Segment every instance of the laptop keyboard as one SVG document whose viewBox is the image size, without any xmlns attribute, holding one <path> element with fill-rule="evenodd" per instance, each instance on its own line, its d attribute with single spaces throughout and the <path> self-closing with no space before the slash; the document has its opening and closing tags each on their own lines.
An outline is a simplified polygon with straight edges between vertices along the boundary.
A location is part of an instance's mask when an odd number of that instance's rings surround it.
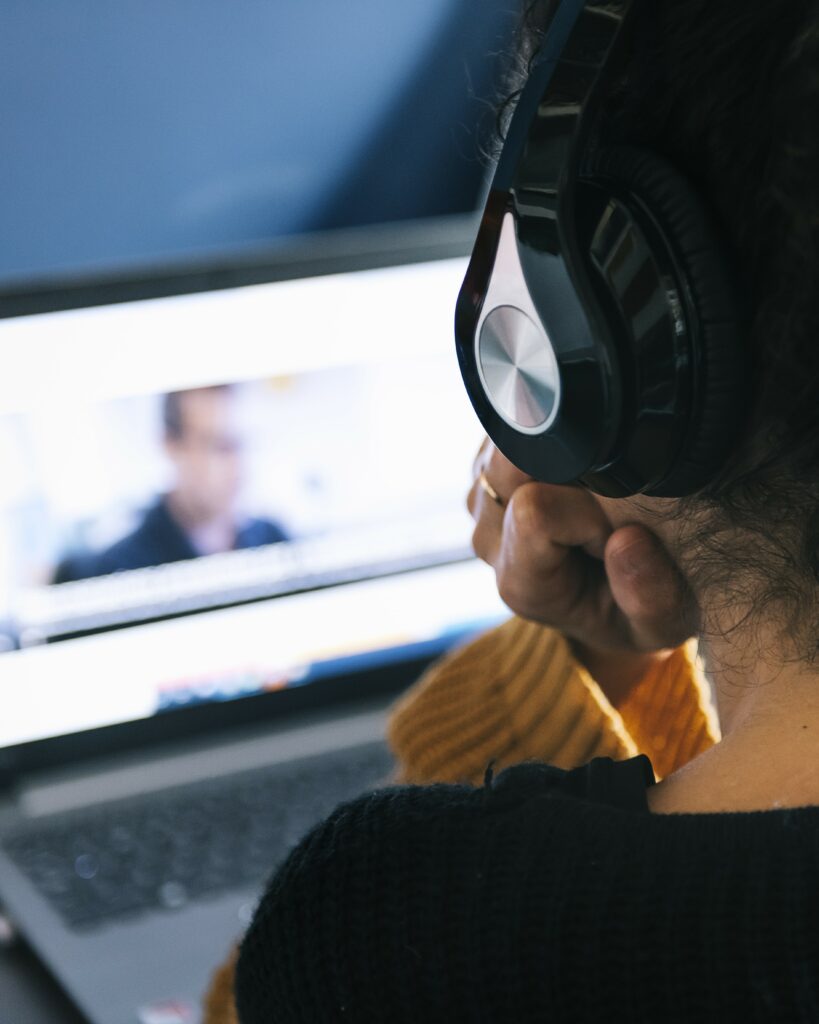
<svg viewBox="0 0 819 1024">
<path fill-rule="evenodd" d="M 328 814 L 338 803 L 384 783 L 394 764 L 384 743 L 375 743 L 246 772 L 48 819 L 4 841 L 5 850 L 55 908 L 69 927 L 86 930 L 110 921 L 158 909 L 170 911 L 234 888 L 258 888 L 309 828 Z"/>
</svg>

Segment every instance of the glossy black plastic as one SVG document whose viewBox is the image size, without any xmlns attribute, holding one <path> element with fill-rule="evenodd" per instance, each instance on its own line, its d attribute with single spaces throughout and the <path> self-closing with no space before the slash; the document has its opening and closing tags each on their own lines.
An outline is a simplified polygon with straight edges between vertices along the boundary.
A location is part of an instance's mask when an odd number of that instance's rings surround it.
<svg viewBox="0 0 819 1024">
<path fill-rule="evenodd" d="M 592 467 L 584 483 L 601 493 L 617 496 L 655 489 L 667 475 L 683 445 L 693 413 L 699 375 L 697 320 L 683 273 L 662 227 L 634 194 L 613 195 L 611 185 L 580 185 L 579 221 L 590 233 L 588 245 L 590 280 L 598 292 L 598 301 L 606 313 L 612 340 L 620 353 L 623 412 L 614 456 L 607 464 Z"/>
<path fill-rule="evenodd" d="M 672 233 L 630 182 L 582 173 L 601 142 L 595 116 L 610 80 L 619 74 L 627 58 L 629 29 L 640 0 L 602 5 L 571 0 L 558 9 L 559 31 L 547 34 L 543 55 L 531 73 L 511 125 L 456 312 L 457 353 L 469 395 L 487 433 L 508 458 L 534 478 L 555 483 L 579 482 L 600 493 L 616 497 L 637 493 L 683 494 L 703 485 L 725 451 L 724 440 L 698 429 L 703 408 L 716 415 L 704 400 L 712 376 L 706 373 L 706 330 L 687 275 L 700 255 L 681 252 Z M 519 269 L 558 363 L 561 399 L 558 415 L 540 435 L 517 430 L 497 414 L 479 379 L 475 339 L 486 294 L 494 277 L 501 224 L 508 213 L 514 214 Z M 697 264 L 716 284 L 726 276 L 717 260 Z M 712 366 L 725 363 L 735 348 L 725 342 L 709 358 Z M 703 229 L 702 245 L 709 232 L 693 198 L 686 210 Z M 689 202 L 670 170 L 664 182 L 683 204 Z M 737 417 L 725 413 L 722 434 L 734 437 Z M 732 405 L 731 384 L 719 388 L 722 405 Z M 739 318 L 728 313 L 724 326 L 730 336 Z M 493 308 L 503 295 L 492 284 Z"/>
<path fill-rule="evenodd" d="M 619 403 L 617 395 L 611 393 L 611 383 L 617 376 L 609 362 L 599 358 L 598 330 L 593 329 L 569 281 L 566 265 L 559 251 L 553 251 L 555 233 L 547 220 L 527 223 L 525 233 L 518 232 L 518 251 L 529 292 L 553 346 L 560 373 L 562 395 L 557 417 L 551 428 L 539 435 L 522 434 L 504 421 L 495 410 L 480 381 L 475 348 L 475 333 L 494 264 L 503 215 L 513 209 L 509 197 L 497 192 L 490 199 L 456 310 L 456 345 L 461 371 L 476 413 L 495 444 L 515 465 L 538 479 L 558 483 L 573 481 L 602 459 L 613 444 Z"/>
<path fill-rule="evenodd" d="M 456 344 L 461 371 L 476 413 L 495 444 L 520 468 L 539 479 L 559 483 L 574 481 L 610 461 L 622 411 L 621 369 L 616 349 L 580 262 L 580 247 L 567 209 L 575 201 L 571 165 L 581 128 L 582 116 L 595 89 L 596 80 L 616 38 L 627 3 L 598 7 L 574 1 L 562 4 L 555 18 L 560 31 L 548 33 L 544 53 L 530 76 L 513 117 L 456 310 Z M 556 419 L 547 431 L 539 435 L 521 434 L 500 417 L 484 391 L 476 365 L 475 335 L 494 265 L 503 216 L 514 213 L 521 268 L 530 294 L 554 350 L 561 376 L 561 402 Z"/>
</svg>

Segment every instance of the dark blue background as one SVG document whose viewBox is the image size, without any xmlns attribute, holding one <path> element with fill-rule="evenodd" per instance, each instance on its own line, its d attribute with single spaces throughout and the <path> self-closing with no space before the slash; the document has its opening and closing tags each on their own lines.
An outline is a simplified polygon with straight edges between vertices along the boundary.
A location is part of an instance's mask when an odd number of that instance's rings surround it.
<svg viewBox="0 0 819 1024">
<path fill-rule="evenodd" d="M 499 83 L 497 52 L 507 47 L 515 19 L 506 0 L 118 0 L 3 0 L 0 10 L 0 285 L 61 273 L 147 267 L 157 262 L 241 251 L 291 233 L 464 211 L 475 206 L 485 171 L 479 159 L 479 145 L 491 132 L 491 104 Z"/>
</svg>

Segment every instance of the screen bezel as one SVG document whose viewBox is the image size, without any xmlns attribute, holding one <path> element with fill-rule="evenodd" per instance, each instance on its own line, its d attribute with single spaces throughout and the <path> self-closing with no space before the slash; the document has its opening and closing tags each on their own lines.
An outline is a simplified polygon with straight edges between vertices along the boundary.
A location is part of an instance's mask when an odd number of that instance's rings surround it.
<svg viewBox="0 0 819 1024">
<path fill-rule="evenodd" d="M 470 254 L 479 222 L 475 213 L 311 234 L 285 239 L 273 246 L 257 247 L 242 254 L 155 265 L 152 269 L 42 278 L 0 288 L 0 320 L 53 312 L 237 288 L 252 285 L 464 257 Z"/>
</svg>

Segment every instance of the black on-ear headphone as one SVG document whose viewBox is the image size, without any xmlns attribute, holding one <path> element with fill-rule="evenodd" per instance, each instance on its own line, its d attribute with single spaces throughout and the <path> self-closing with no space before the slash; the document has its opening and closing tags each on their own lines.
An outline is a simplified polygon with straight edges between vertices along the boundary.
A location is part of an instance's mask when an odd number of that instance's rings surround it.
<svg viewBox="0 0 819 1024">
<path fill-rule="evenodd" d="M 693 187 L 668 161 L 644 149 L 603 145 L 599 112 L 625 69 L 641 0 L 602 3 L 562 0 L 514 112 L 456 309 L 456 343 L 461 371 L 474 408 L 491 440 L 521 470 L 546 483 L 578 482 L 601 494 L 618 497 L 636 493 L 678 497 L 701 489 L 723 466 L 740 432 L 746 384 L 741 347 L 742 318 L 730 263 Z"/>
</svg>

